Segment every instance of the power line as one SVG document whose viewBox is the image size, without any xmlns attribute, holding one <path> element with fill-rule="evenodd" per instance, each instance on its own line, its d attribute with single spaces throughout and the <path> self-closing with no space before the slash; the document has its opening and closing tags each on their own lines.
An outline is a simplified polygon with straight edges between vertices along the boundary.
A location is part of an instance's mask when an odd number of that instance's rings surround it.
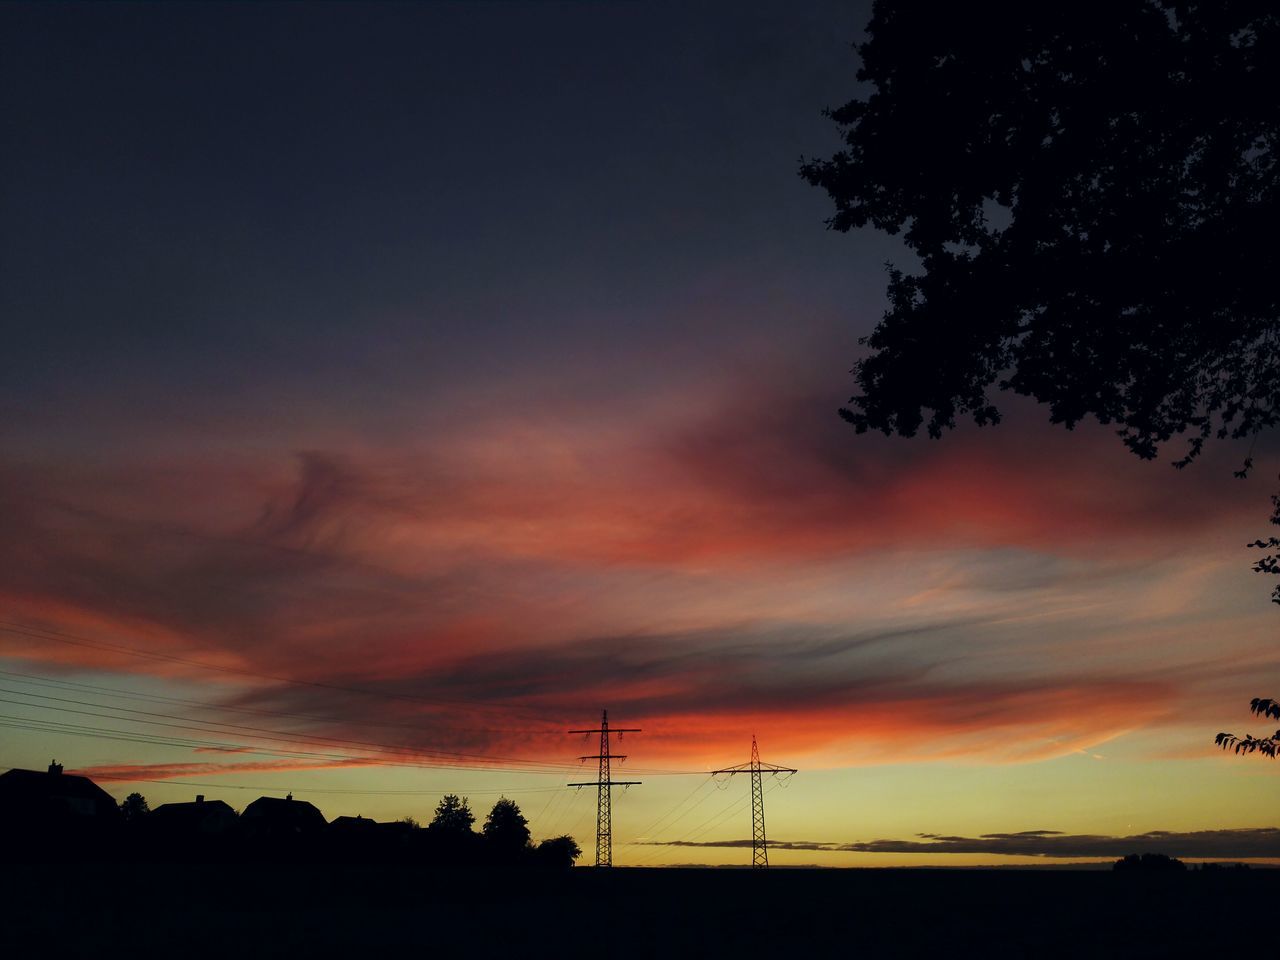
<svg viewBox="0 0 1280 960">
<path fill-rule="evenodd" d="M 569 800 L 573 792 L 563 787 L 559 787 L 561 793 L 553 795 L 550 804 L 543 812 L 542 816 L 545 824 L 542 828 L 548 836 L 554 836 L 556 827 L 563 818 L 567 809 L 570 805 Z"/>
<path fill-rule="evenodd" d="M 741 798 L 720 814 L 679 838 L 683 841 L 695 841 L 700 839 L 748 805 L 749 798 Z M 776 781 L 763 790 L 766 795 L 780 785 Z"/>
<path fill-rule="evenodd" d="M 676 840 L 697 840 L 726 819 L 729 815 L 745 805 L 745 800 L 741 798 L 729 800 L 728 805 L 679 836 Z"/>
<path fill-rule="evenodd" d="M 417 730 L 422 730 L 422 724 L 337 717 L 272 710 L 145 693 L 28 673 L 0 670 L 0 676 L 29 684 L 57 689 L 80 689 L 106 696 L 151 702 L 170 703 L 212 710 L 324 723 Z M 499 734 L 519 733 L 540 736 L 562 736 L 562 730 L 558 726 L 553 729 L 537 730 L 526 728 L 455 727 L 439 725 L 433 718 L 431 727 L 438 730 L 466 730 L 472 732 Z"/>
<path fill-rule="evenodd" d="M 161 717 L 170 720 L 188 720 L 201 726 L 165 722 L 161 720 L 148 720 L 39 704 L 31 704 L 0 698 L 0 703 L 27 706 L 35 709 L 58 710 L 69 713 L 157 726 L 220 734 L 225 731 L 204 729 L 209 726 L 226 727 L 236 730 L 249 731 L 257 739 L 288 743 L 325 743 L 346 746 L 372 747 L 383 752 L 406 753 L 415 757 L 439 757 L 449 760 L 476 762 L 509 763 L 546 767 L 551 770 L 559 771 L 574 768 L 568 762 L 506 757 L 448 751 L 422 749 L 401 745 L 392 745 L 307 734 L 296 734 L 292 736 L 277 736 L 281 731 L 258 727 L 185 717 L 100 704 L 72 699 L 0 688 L 0 692 L 85 706 L 91 706 L 113 711 L 138 714 L 148 717 Z"/>
<path fill-rule="evenodd" d="M 564 802 L 560 804 L 554 817 L 549 826 L 549 833 L 555 835 L 562 829 L 562 825 L 573 815 L 576 809 L 573 802 L 580 796 L 580 790 L 571 790 L 565 787 L 565 797 Z M 570 835 L 576 833 L 577 823 L 581 820 L 582 814 L 579 814 L 578 818 L 572 821 L 572 828 L 567 831 Z M 586 809 L 584 804 L 583 810 L 584 814 Z"/>
<path fill-rule="evenodd" d="M 556 787 L 542 807 L 531 819 L 532 822 L 538 822 L 551 806 L 557 798 L 559 792 L 565 788 Z"/>
<path fill-rule="evenodd" d="M 0 715 L 0 726 L 31 731 L 57 733 L 85 738 L 194 749 L 216 749 L 224 752 L 309 761 L 323 761 L 326 766 L 382 766 L 406 768 L 472 771 L 487 769 L 474 765 L 453 764 L 441 762 L 414 762 L 408 759 L 392 760 L 375 757 L 329 754 L 307 751 L 288 751 L 241 744 L 173 737 L 164 737 L 120 730 L 5 715 Z M 524 769 L 509 766 L 491 768 L 523 773 L 544 774 L 552 772 L 544 768 Z"/>
<path fill-rule="evenodd" d="M 94 772 L 92 779 L 120 782 L 183 786 L 214 789 L 259 791 L 272 788 L 262 785 L 254 785 L 200 782 L 172 779 L 148 779 Z M 300 794 L 401 797 L 442 795 L 439 790 L 362 790 L 331 788 L 313 788 L 293 791 Z M 552 787 L 516 788 L 493 789 L 489 788 L 452 791 L 462 795 L 499 795 L 508 796 L 532 793 L 561 793 L 565 788 L 557 786 Z"/>
<path fill-rule="evenodd" d="M 158 662 L 174 663 L 228 674 L 268 680 L 274 682 L 380 698 L 447 706 L 462 706 L 493 710 L 504 710 L 545 721 L 543 716 L 530 713 L 525 708 L 485 701 L 452 699 L 372 690 L 259 672 L 170 654 L 165 654 L 108 642 L 95 640 L 49 628 L 32 629 L 22 624 L 0 619 L 0 631 L 29 637 L 96 649 Z"/>
<path fill-rule="evenodd" d="M 590 807 L 585 804 L 575 820 L 574 819 L 567 833 L 571 836 L 576 836 L 580 826 L 584 823 L 590 812 Z"/>
<path fill-rule="evenodd" d="M 634 865 L 642 865 L 657 859 L 661 854 L 661 847 L 678 844 L 686 840 L 698 838 L 726 819 L 744 805 L 743 798 L 732 800 L 713 815 L 673 840 L 660 843 L 650 842 L 656 849 L 634 861 Z M 707 797 L 714 795 L 708 792 Z"/>
<path fill-rule="evenodd" d="M 695 827 L 674 839 L 651 844 L 657 849 L 634 862 L 636 866 L 648 864 L 657 859 L 661 854 L 661 847 L 677 846 L 683 843 L 695 841 L 706 835 L 741 810 L 746 808 L 748 798 L 742 797 L 732 801 L 718 812 Z M 764 791 L 766 795 L 781 785 L 781 781 L 775 781 L 767 786 Z"/>
<path fill-rule="evenodd" d="M 53 696 L 26 691 L 6 690 L 0 687 L 0 692 L 121 712 L 253 732 L 255 738 L 297 743 L 325 743 L 373 748 L 386 752 L 406 752 L 416 756 L 440 757 L 452 761 L 473 762 L 477 764 L 515 764 L 563 770 L 576 769 L 568 760 L 548 760 L 395 745 L 308 733 L 295 733 L 282 737 L 277 735 L 287 732 L 275 729 L 140 710 L 132 708 Z M 337 718 L 325 718 L 271 711 L 265 711 L 129 692 L 94 684 L 78 684 L 32 674 L 0 671 L 0 675 L 19 677 L 23 682 L 42 681 L 45 685 L 70 684 L 95 691 L 100 696 L 148 699 L 194 705 L 204 709 L 259 714 L 286 718 L 338 723 L 346 722 Z M 690 775 L 698 771 L 688 771 L 646 768 L 639 772 L 652 775 Z M 96 715 L 104 718 L 166 726 L 180 725 L 112 715 Z M 444 727 L 448 730 L 473 730 L 485 733 L 484 728 L 466 728 Z M 181 728 L 204 732 L 223 733 L 187 726 Z M 513 728 L 509 730 L 486 732 L 534 732 Z M 40 704 L 21 704 L 37 708 L 52 709 Z M 83 711 L 68 710 L 74 714 Z"/>
<path fill-rule="evenodd" d="M 659 818 L 640 831 L 635 834 L 639 838 L 645 837 L 654 830 L 691 799 L 697 793 L 713 782 L 713 778 L 709 774 L 706 779 L 699 783 L 693 790 Z M 688 811 L 670 823 L 674 824 L 690 811 Z M 699 804 L 695 804 L 689 810 L 695 809 Z"/>
</svg>

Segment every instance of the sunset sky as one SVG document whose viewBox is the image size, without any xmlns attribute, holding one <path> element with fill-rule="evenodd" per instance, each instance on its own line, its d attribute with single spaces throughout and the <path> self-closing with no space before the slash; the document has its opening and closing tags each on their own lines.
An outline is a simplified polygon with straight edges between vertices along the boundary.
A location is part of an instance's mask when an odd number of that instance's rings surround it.
<svg viewBox="0 0 1280 960">
<path fill-rule="evenodd" d="M 618 775 L 645 782 L 614 799 L 615 863 L 743 863 L 751 832 L 747 782 L 712 782 L 705 771 L 746 761 L 754 733 L 764 759 L 801 769 L 766 795 L 772 863 L 840 866 L 1043 862 L 1123 855 L 1140 833 L 1171 832 L 1151 848 L 1195 858 L 1280 857 L 1274 764 L 1217 752 L 1215 732 L 1271 732 L 1247 713 L 1251 696 L 1280 696 L 1279 614 L 1245 544 L 1265 534 L 1280 453 L 1260 440 L 1250 481 L 1232 478 L 1246 449 L 1223 447 L 1185 471 L 1136 460 L 1105 427 L 1053 428 L 1042 408 L 1010 401 L 1005 425 L 929 440 L 856 436 L 835 414 L 853 388 L 848 368 L 884 308 L 885 262 L 913 263 L 892 236 L 827 232 L 828 200 L 798 177 L 799 159 L 837 150 L 837 130 L 821 113 L 859 93 L 852 50 L 869 12 L 857 4 L 479 4 L 407 6 L 50 6 L 0 8 L 0 318 L 0 769 L 61 762 L 121 797 L 137 789 L 154 805 L 202 793 L 241 808 L 260 794 L 292 791 L 326 813 L 427 820 L 442 792 L 467 794 L 481 815 L 501 793 L 518 800 L 537 838 L 568 832 L 592 847 L 596 794 L 562 786 L 594 777 L 595 744 L 565 733 L 600 719 L 631 727 Z"/>
</svg>

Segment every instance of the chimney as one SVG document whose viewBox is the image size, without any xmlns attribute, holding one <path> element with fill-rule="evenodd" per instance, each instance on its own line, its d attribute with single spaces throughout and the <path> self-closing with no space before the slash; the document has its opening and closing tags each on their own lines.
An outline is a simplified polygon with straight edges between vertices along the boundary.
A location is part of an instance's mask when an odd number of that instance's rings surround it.
<svg viewBox="0 0 1280 960">
<path fill-rule="evenodd" d="M 48 774 L 55 775 L 61 774 L 64 767 L 55 760 L 50 762 L 48 769 Z"/>
<path fill-rule="evenodd" d="M 293 797 L 291 792 L 290 791 L 287 795 L 286 800 L 288 801 L 292 801 Z"/>
<path fill-rule="evenodd" d="M 195 798 L 195 802 L 199 804 L 204 802 L 205 798 L 203 794 L 197 794 Z"/>
</svg>

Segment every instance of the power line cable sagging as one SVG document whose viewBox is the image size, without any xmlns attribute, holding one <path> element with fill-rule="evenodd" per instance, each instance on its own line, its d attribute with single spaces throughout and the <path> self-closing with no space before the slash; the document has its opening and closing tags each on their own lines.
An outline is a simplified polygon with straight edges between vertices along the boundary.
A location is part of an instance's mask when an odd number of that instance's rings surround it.
<svg viewBox="0 0 1280 960">
<path fill-rule="evenodd" d="M 611 763 L 626 756 L 611 754 L 609 733 L 640 732 L 638 728 L 609 728 L 606 710 L 600 728 L 570 732 L 600 735 L 600 753 L 583 757 L 549 759 L 451 750 L 347 737 L 243 722 L 256 717 L 303 723 L 422 731 L 422 725 L 396 721 L 328 716 L 170 696 L 15 670 L 0 670 L 0 703 L 55 715 L 49 718 L 0 713 L 0 728 L 38 732 L 87 739 L 276 758 L 315 765 L 316 769 L 364 766 L 537 774 L 577 771 L 582 760 L 597 759 L 600 771 L 596 781 L 567 786 L 597 786 L 597 865 L 612 865 L 612 787 L 638 785 L 638 781 L 612 781 Z M 374 691 L 297 680 L 90 641 L 86 638 L 20 629 L 0 619 L 0 631 L 91 646 L 106 646 L 114 652 L 221 672 L 350 693 L 373 698 L 385 696 Z M 559 787 L 511 787 L 500 790 L 478 789 L 451 791 L 472 794 L 549 794 L 536 819 L 546 821 L 542 831 L 552 836 L 572 817 L 569 833 L 575 835 L 590 811 L 571 802 L 580 791 Z M 224 781 L 215 783 L 172 778 L 149 778 L 141 771 L 128 775 L 94 773 L 97 778 L 122 783 L 149 783 L 233 790 L 261 790 L 265 787 Z M 439 791 L 317 788 L 305 792 L 339 796 L 428 796 Z M 665 823 L 668 827 L 684 818 L 715 792 L 709 792 L 669 823 L 679 808 L 714 781 L 709 775 L 672 810 L 646 828 L 645 834 Z M 432 720 L 432 730 L 522 734 L 546 732 L 521 728 L 461 724 L 438 728 Z M 700 771 L 635 767 L 639 774 L 688 777 Z M 389 699 L 437 703 L 433 699 L 390 694 Z M 88 718 L 89 722 L 56 719 L 57 715 Z M 106 726 L 101 720 L 115 720 L 125 727 Z M 225 719 L 210 719 L 207 714 L 223 714 Z M 502 709 L 486 703 L 484 709 Z"/>
<path fill-rule="evenodd" d="M 393 691 L 382 691 L 321 681 L 310 680 L 242 668 L 98 640 L 49 628 L 33 628 L 8 620 L 0 620 L 0 631 L 31 638 L 83 647 L 150 661 L 188 666 L 196 669 L 302 687 L 306 687 L 384 699 L 390 699 L 442 706 L 507 712 L 513 715 L 524 715 L 527 719 L 543 722 L 545 717 L 531 712 L 525 707 L 500 701 L 436 697 Z"/>
<path fill-rule="evenodd" d="M 653 849 L 640 857 L 631 865 L 636 866 L 653 866 L 662 855 L 662 848 L 693 844 L 748 807 L 751 797 L 742 796 L 731 800 L 717 812 L 680 835 L 666 839 L 658 839 L 659 834 L 643 842 Z M 681 819 L 704 801 L 715 795 L 714 790 L 705 794 L 701 800 L 676 820 Z M 781 781 L 776 781 L 765 786 L 763 792 L 766 796 L 782 785 Z M 672 821 L 668 828 L 676 822 Z"/>
<path fill-rule="evenodd" d="M 87 696 L 180 705 L 201 712 L 224 712 L 328 724 L 392 727 L 424 731 L 422 725 L 320 716 L 268 710 L 129 691 L 17 671 L 0 671 L 11 683 L 78 695 L 61 697 L 24 689 L 0 688 L 0 692 L 25 699 L 15 700 L 0 698 L 0 703 L 135 724 L 260 742 L 195 741 L 170 735 L 160 736 L 136 730 L 123 730 L 0 714 L 0 726 L 103 739 L 198 749 L 207 748 L 297 759 L 310 758 L 363 764 L 451 769 L 488 768 L 528 772 L 566 772 L 578 769 L 572 758 L 551 759 L 444 749 L 413 744 L 397 744 L 200 718 L 183 713 L 165 713 L 80 698 Z M 178 662 L 200 668 L 378 698 L 429 703 L 452 702 L 401 694 L 391 694 L 252 672 L 164 654 L 157 654 L 52 631 L 30 631 L 0 619 L 0 631 L 81 645 L 97 646 L 148 659 Z M 440 726 L 431 720 L 430 731 L 529 735 L 547 732 L 526 727 L 489 727 L 477 725 Z M 694 771 L 657 769 L 640 771 L 652 775 L 688 775 Z M 308 748 L 319 747 L 360 753 L 354 754 L 319 753 Z M 479 709 L 498 710 L 507 708 L 500 704 L 478 704 Z M 553 720 L 539 716 L 539 723 L 545 726 Z"/>
</svg>

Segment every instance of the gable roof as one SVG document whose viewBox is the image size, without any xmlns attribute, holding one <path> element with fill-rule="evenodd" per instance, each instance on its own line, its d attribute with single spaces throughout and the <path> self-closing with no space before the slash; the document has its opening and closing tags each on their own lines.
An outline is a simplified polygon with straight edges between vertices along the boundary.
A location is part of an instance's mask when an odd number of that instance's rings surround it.
<svg viewBox="0 0 1280 960">
<path fill-rule="evenodd" d="M 357 815 L 357 816 L 342 815 L 337 817 L 328 824 L 331 829 L 346 830 L 370 830 L 377 826 L 376 822 L 372 819 Z"/>
<path fill-rule="evenodd" d="M 150 812 L 144 819 L 143 826 L 153 833 L 172 836 L 220 835 L 235 829 L 238 818 L 233 808 L 221 800 L 202 800 L 162 804 Z"/>
<path fill-rule="evenodd" d="M 241 824 L 248 828 L 268 830 L 272 832 L 307 832 L 326 829 L 327 822 L 321 812 L 312 803 L 293 799 L 291 795 L 287 798 L 261 797 L 249 804 L 241 815 Z"/>
<path fill-rule="evenodd" d="M 160 805 L 151 812 L 151 816 L 163 815 L 168 816 L 177 816 L 201 813 L 222 812 L 234 814 L 234 809 L 224 801 L 214 799 L 183 802 L 172 802 Z"/>
<path fill-rule="evenodd" d="M 236 817 L 235 811 L 229 804 L 220 800 L 199 800 L 187 802 L 172 802 L 161 805 L 150 812 L 147 819 L 174 822 L 181 820 L 199 821 L 211 817 Z"/>
<path fill-rule="evenodd" d="M 120 816 L 115 800 L 108 793 L 87 777 L 63 773 L 56 763 L 46 772 L 14 768 L 0 775 L 0 806 L 11 809 L 20 809 L 26 812 L 60 813 L 81 816 L 115 819 Z"/>
</svg>

